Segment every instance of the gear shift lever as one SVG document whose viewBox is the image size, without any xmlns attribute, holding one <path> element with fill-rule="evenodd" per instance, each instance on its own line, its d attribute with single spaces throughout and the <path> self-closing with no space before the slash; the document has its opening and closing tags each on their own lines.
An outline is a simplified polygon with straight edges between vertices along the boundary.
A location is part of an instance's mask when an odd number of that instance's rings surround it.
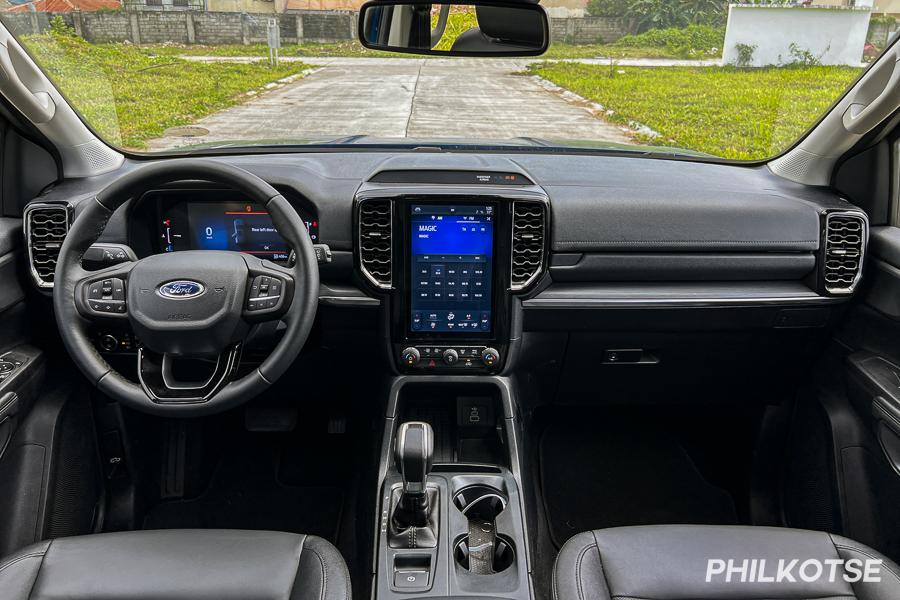
<svg viewBox="0 0 900 600">
<path fill-rule="evenodd" d="M 403 478 L 403 488 L 401 497 L 394 514 L 394 520 L 398 525 L 410 527 L 423 527 L 427 525 L 430 509 L 426 485 L 428 475 L 433 465 L 433 432 L 431 426 L 424 422 L 405 422 L 398 428 L 395 444 L 395 456 L 397 468 Z"/>
</svg>

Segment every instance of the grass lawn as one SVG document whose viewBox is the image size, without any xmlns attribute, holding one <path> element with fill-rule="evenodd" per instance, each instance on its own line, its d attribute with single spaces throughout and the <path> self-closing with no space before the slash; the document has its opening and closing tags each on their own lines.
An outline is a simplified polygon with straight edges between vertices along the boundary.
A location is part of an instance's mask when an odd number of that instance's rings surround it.
<svg viewBox="0 0 900 600">
<path fill-rule="evenodd" d="M 757 69 L 672 67 L 666 68 L 609 67 L 566 63 L 541 63 L 532 65 L 530 72 L 592 100 L 614 112 L 606 117 L 616 123 L 640 122 L 659 133 L 660 137 L 637 136 L 638 141 L 656 145 L 676 146 L 732 159 L 763 159 L 784 150 L 816 120 L 860 73 L 861 69 L 849 67 L 798 67 Z"/>
<path fill-rule="evenodd" d="M 48 33 L 24 38 L 23 42 L 62 91 L 100 135 L 113 144 L 134 149 L 143 149 L 147 140 L 160 136 L 166 128 L 189 124 L 204 116 L 242 102 L 242 94 L 308 68 L 302 63 L 285 63 L 275 69 L 264 63 L 246 64 L 212 63 L 206 64 L 185 61 L 173 56 L 150 57 L 144 49 L 122 44 L 92 45 L 79 38 L 63 33 Z"/>
<path fill-rule="evenodd" d="M 541 58 L 554 59 L 581 58 L 686 58 L 684 55 L 664 47 L 654 46 L 621 46 L 614 44 L 576 44 L 553 43 Z M 413 58 L 440 58 L 435 56 L 419 56 L 370 50 L 363 47 L 355 40 L 337 43 L 327 43 L 285 44 L 280 51 L 280 56 L 297 57 L 318 57 L 323 56 L 354 57 Z M 214 46 L 192 45 L 144 45 L 139 48 L 150 56 L 218 56 L 223 57 L 246 56 L 268 58 L 268 47 L 264 44 L 252 44 L 250 45 L 230 45 Z M 698 58 L 711 58 L 708 56 L 699 56 Z"/>
</svg>

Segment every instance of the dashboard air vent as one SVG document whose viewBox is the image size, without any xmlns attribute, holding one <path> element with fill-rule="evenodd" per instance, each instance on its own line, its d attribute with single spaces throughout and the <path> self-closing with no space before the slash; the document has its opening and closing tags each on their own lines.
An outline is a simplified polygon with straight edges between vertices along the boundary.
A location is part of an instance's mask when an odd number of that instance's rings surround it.
<svg viewBox="0 0 900 600">
<path fill-rule="evenodd" d="M 44 204 L 31 206 L 26 209 L 25 220 L 25 227 L 32 274 L 37 285 L 42 288 L 52 288 L 55 270 L 60 249 L 68 231 L 69 224 L 68 209 L 65 205 Z"/>
<path fill-rule="evenodd" d="M 359 202 L 359 250 L 360 262 L 363 273 L 373 284 L 384 289 L 390 289 L 392 285 L 392 204 L 390 200 L 372 199 Z"/>
<path fill-rule="evenodd" d="M 511 290 L 522 290 L 533 282 L 541 272 L 544 260 L 546 236 L 545 229 L 545 206 L 538 202 L 530 202 L 516 201 L 513 206 L 512 247 L 511 254 Z"/>
<path fill-rule="evenodd" d="M 867 233 L 867 223 L 865 217 L 857 213 L 831 213 L 826 216 L 825 238 L 824 277 L 826 292 L 833 294 L 847 294 L 852 293 L 861 276 Z"/>
</svg>

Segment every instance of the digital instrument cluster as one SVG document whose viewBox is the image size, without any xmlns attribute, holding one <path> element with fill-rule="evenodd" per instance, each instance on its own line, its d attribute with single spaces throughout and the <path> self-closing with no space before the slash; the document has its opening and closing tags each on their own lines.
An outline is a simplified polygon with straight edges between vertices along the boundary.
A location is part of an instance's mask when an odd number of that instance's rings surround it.
<svg viewBox="0 0 900 600">
<path fill-rule="evenodd" d="M 237 201 L 217 202 L 186 200 L 169 205 L 161 211 L 158 227 L 159 250 L 164 253 L 185 250 L 226 250 L 246 253 L 270 260 L 282 262 L 289 259 L 290 248 L 277 231 L 268 212 L 260 204 Z M 300 212 L 314 244 L 318 242 L 319 224 L 317 220 Z"/>
</svg>

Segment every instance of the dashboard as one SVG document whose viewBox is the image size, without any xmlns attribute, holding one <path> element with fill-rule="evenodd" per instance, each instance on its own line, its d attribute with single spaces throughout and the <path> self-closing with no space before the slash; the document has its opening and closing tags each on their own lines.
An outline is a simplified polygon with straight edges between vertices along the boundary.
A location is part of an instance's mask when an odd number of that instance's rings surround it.
<svg viewBox="0 0 900 600">
<path fill-rule="evenodd" d="M 698 376 L 694 361 L 724 377 L 740 364 L 743 352 L 753 361 L 763 352 L 776 371 L 789 363 L 783 355 L 797 349 L 783 336 L 827 326 L 835 306 L 853 296 L 861 276 L 868 229 L 864 214 L 832 191 L 795 186 L 760 168 L 619 157 L 483 154 L 360 152 L 220 157 L 253 172 L 278 189 L 306 223 L 313 242 L 329 248 L 333 260 L 320 264 L 321 343 L 344 351 L 342 360 L 362 360 L 377 351 L 394 371 L 412 374 L 501 373 L 548 364 L 575 365 L 561 380 L 575 388 L 579 375 L 611 363 L 662 364 L 668 382 Z M 264 209 L 231 192 L 195 181 L 152 191 L 115 212 L 100 242 L 128 247 L 127 256 L 210 249 L 238 250 L 283 263 L 290 253 Z M 33 205 L 65 204 L 77 215 L 79 203 L 105 184 L 101 181 L 63 183 Z M 627 395 L 656 383 L 629 380 Z M 364 338 L 377 332 L 378 350 L 364 350 Z M 739 344 L 732 332 L 754 332 Z"/>
</svg>

